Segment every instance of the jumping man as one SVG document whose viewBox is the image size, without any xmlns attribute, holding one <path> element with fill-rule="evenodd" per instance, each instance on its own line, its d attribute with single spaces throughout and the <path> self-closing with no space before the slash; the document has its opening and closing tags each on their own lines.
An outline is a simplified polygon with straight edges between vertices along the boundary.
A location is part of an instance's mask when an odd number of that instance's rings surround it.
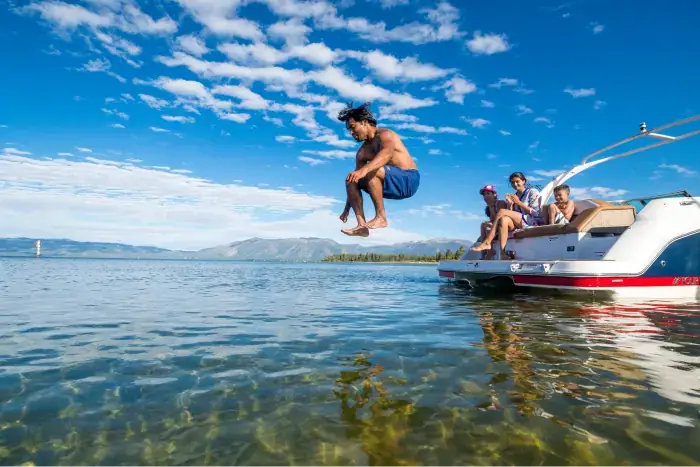
<svg viewBox="0 0 700 467">
<path fill-rule="evenodd" d="M 346 177 L 347 202 L 339 220 L 346 223 L 351 207 L 357 219 L 357 226 L 351 229 L 341 229 L 346 235 L 368 237 L 369 229 L 386 228 L 389 224 L 384 207 L 384 198 L 398 200 L 409 198 L 417 192 L 420 182 L 420 176 L 417 166 L 399 137 L 394 131 L 384 128 L 378 128 L 368 102 L 354 109 L 351 102 L 338 115 L 338 119 L 344 122 L 352 137 L 357 141 L 363 142 L 357 153 L 355 170 Z M 375 218 L 367 222 L 363 210 L 363 198 L 361 190 L 368 192 L 375 208 Z"/>
</svg>

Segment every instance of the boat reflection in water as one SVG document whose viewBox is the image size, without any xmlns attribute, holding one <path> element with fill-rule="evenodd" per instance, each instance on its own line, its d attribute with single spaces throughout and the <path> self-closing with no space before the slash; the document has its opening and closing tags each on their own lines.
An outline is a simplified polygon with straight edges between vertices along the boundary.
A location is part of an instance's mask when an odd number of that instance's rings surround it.
<svg viewBox="0 0 700 467">
<path fill-rule="evenodd" d="M 700 402 L 700 304 L 694 300 L 634 301 L 576 301 L 531 293 L 493 297 L 473 295 L 462 288 L 446 286 L 440 288 L 441 305 L 449 309 L 447 313 L 468 316 L 476 312 L 483 332 L 483 342 L 475 345 L 482 346 L 492 361 L 486 372 L 492 375 L 488 385 L 492 402 L 483 408 L 504 412 L 501 424 L 517 426 L 516 431 L 527 431 L 535 439 L 543 461 L 585 464 L 615 464 L 621 461 L 683 465 L 697 465 L 700 461 L 700 427 L 698 420 Z M 536 419 L 549 421 L 549 426 Z M 554 431 L 552 423 L 561 427 Z"/>
</svg>

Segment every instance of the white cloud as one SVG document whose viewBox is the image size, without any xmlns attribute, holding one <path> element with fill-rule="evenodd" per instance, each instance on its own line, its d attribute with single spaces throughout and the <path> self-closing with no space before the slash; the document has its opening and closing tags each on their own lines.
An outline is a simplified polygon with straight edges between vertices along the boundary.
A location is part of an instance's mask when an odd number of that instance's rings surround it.
<svg viewBox="0 0 700 467">
<path fill-rule="evenodd" d="M 237 16 L 237 9 L 242 2 L 239 0 L 176 0 L 192 17 L 196 21 L 203 25 L 212 34 L 223 37 L 238 37 L 246 39 L 259 41 L 263 39 L 264 35 L 257 22 L 242 18 Z"/>
<path fill-rule="evenodd" d="M 303 150 L 302 153 L 314 155 L 330 159 L 345 159 L 356 158 L 356 152 L 337 150 L 328 150 L 324 151 L 312 150 Z"/>
<path fill-rule="evenodd" d="M 221 85 L 212 89 L 212 94 L 226 95 L 240 100 L 241 101 L 236 107 L 253 110 L 264 110 L 272 107 L 271 103 L 258 94 L 252 91 L 247 87 L 235 85 Z"/>
<path fill-rule="evenodd" d="M 75 156 L 71 153 L 65 152 L 61 152 L 57 153 L 58 156 L 67 157 L 73 157 Z"/>
<path fill-rule="evenodd" d="M 308 42 L 307 36 L 313 30 L 303 23 L 301 19 L 297 18 L 292 18 L 286 21 L 282 21 L 275 23 L 268 27 L 267 32 L 271 39 L 284 40 L 286 46 L 291 47 L 298 45 L 302 45 Z"/>
<path fill-rule="evenodd" d="M 102 72 L 116 79 L 122 83 L 126 83 L 126 78 L 123 77 L 115 72 L 111 71 L 111 62 L 106 59 L 99 58 L 97 59 L 91 60 L 84 64 L 78 71 L 89 72 L 93 73 Z"/>
<path fill-rule="evenodd" d="M 575 187 L 571 186 L 571 197 L 575 199 L 602 198 L 616 198 L 625 195 L 629 191 L 622 189 L 612 189 L 614 188 L 596 186 L 592 187 Z"/>
<path fill-rule="evenodd" d="M 186 52 L 196 56 L 200 57 L 206 54 L 210 51 L 203 39 L 193 34 L 179 36 L 176 41 L 179 48 Z"/>
<path fill-rule="evenodd" d="M 402 114 L 397 113 L 395 114 L 390 113 L 386 114 L 380 110 L 381 119 L 390 121 L 407 122 L 417 122 L 418 118 L 414 115 Z"/>
<path fill-rule="evenodd" d="M 478 31 L 475 31 L 473 39 L 467 41 L 466 44 L 471 52 L 478 55 L 491 55 L 508 51 L 511 47 L 507 40 L 506 35 L 489 34 L 483 35 Z"/>
<path fill-rule="evenodd" d="M 550 119 L 547 117 L 536 117 L 533 121 L 536 123 L 543 123 L 545 124 L 547 128 L 553 128 L 554 126 L 554 122 Z"/>
<path fill-rule="evenodd" d="M 697 172 L 682 166 L 675 164 L 661 164 L 658 168 L 672 170 L 679 174 L 688 176 L 692 176 L 697 174 Z"/>
<path fill-rule="evenodd" d="M 353 148 L 358 144 L 354 140 L 346 139 L 339 139 L 335 133 L 331 132 L 311 137 L 311 139 L 316 142 L 323 143 L 333 146 L 341 148 Z"/>
<path fill-rule="evenodd" d="M 448 101 L 456 103 L 463 104 L 465 95 L 475 92 L 477 89 L 476 85 L 460 76 L 454 76 L 442 84 L 442 85 L 434 87 L 433 90 L 445 89 L 445 96 Z"/>
<path fill-rule="evenodd" d="M 226 100 L 222 100 L 215 98 L 205 85 L 198 81 L 179 79 L 173 79 L 161 76 L 157 79 L 149 83 L 147 83 L 178 96 L 176 103 L 189 106 L 188 110 L 193 110 L 193 106 L 197 106 L 211 109 L 216 114 L 219 119 L 231 121 L 238 123 L 245 123 L 251 116 L 246 113 L 239 113 L 229 112 L 234 105 L 231 101 Z M 218 91 L 231 91 L 225 85 Z"/>
<path fill-rule="evenodd" d="M 95 159 L 91 161 L 39 160 L 11 155 L 0 157 L 0 178 L 6 180 L 0 214 L 3 220 L 1 236 L 29 236 L 35 238 L 69 238 L 85 241 L 103 241 L 155 245 L 173 248 L 198 249 L 256 236 L 268 238 L 313 236 L 327 237 L 349 242 L 339 230 L 344 226 L 337 218 L 340 201 L 331 197 L 306 194 L 287 189 L 279 190 L 231 184 L 221 184 L 171 171 L 151 169 L 130 164 Z M 419 235 L 389 228 L 367 240 L 375 243 L 422 239 Z M 268 214 L 283 216 L 283 220 L 269 220 Z"/>
<path fill-rule="evenodd" d="M 226 43 L 218 46 L 217 49 L 231 60 L 242 65 L 273 65 L 287 61 L 290 58 L 283 52 L 262 42 L 257 42 L 252 44 Z"/>
<path fill-rule="evenodd" d="M 594 104 L 594 108 L 595 110 L 599 110 L 607 105 L 607 102 L 606 102 L 602 100 L 596 100 Z"/>
<path fill-rule="evenodd" d="M 395 126 L 398 129 L 403 129 L 412 130 L 417 132 L 430 133 L 448 133 L 462 135 L 467 135 L 468 133 L 464 130 L 459 128 L 449 127 L 435 127 L 421 124 L 413 123 L 402 123 Z"/>
<path fill-rule="evenodd" d="M 69 4 L 59 1 L 45 1 L 47 2 L 33 3 L 28 5 L 23 9 L 28 12 L 36 12 L 40 14 L 44 20 L 52 23 L 57 27 L 62 29 L 71 30 L 83 25 L 93 28 L 106 27 L 113 25 L 114 19 L 114 14 L 97 14 L 81 6 Z"/>
<path fill-rule="evenodd" d="M 461 117 L 461 118 L 475 128 L 480 128 L 480 129 L 484 128 L 491 123 L 490 121 L 482 118 L 469 118 Z"/>
<path fill-rule="evenodd" d="M 564 92 L 569 94 L 575 98 L 588 97 L 592 96 L 596 94 L 596 90 L 593 88 L 586 88 L 574 89 L 567 87 Z"/>
<path fill-rule="evenodd" d="M 418 216 L 424 218 L 439 216 L 449 216 L 453 219 L 468 220 L 479 220 L 483 219 L 483 214 L 475 214 L 455 209 L 448 203 L 441 203 L 443 204 L 431 205 L 425 205 L 416 209 L 409 209 L 403 212 L 411 216 Z"/>
<path fill-rule="evenodd" d="M 410 4 L 410 0 L 379 0 L 380 4 L 383 9 L 389 9 L 397 6 L 408 5 Z"/>
<path fill-rule="evenodd" d="M 3 155 L 10 156 L 16 156 L 31 155 L 31 152 L 22 151 L 18 149 L 10 147 L 3 149 Z"/>
<path fill-rule="evenodd" d="M 284 89 L 294 88 L 307 82 L 308 78 L 302 70 L 288 69 L 277 67 L 247 67 L 228 62 L 217 62 L 207 61 L 179 52 L 174 52 L 172 57 L 157 56 L 155 60 L 169 67 L 185 66 L 192 72 L 201 77 L 209 79 L 232 78 L 248 82 L 261 81 L 267 84 L 280 86 Z"/>
<path fill-rule="evenodd" d="M 149 127 L 153 132 L 164 133 L 168 133 L 172 132 L 170 130 L 152 126 L 150 127 Z"/>
<path fill-rule="evenodd" d="M 494 154 L 487 154 L 487 159 L 492 160 L 498 158 L 498 155 Z"/>
<path fill-rule="evenodd" d="M 101 111 L 107 114 L 117 116 L 117 117 L 125 120 L 129 120 L 129 115 L 123 112 L 105 108 L 101 108 Z"/>
<path fill-rule="evenodd" d="M 438 149 L 430 149 L 428 152 L 429 155 L 440 155 L 444 154 L 442 150 Z"/>
<path fill-rule="evenodd" d="M 299 160 L 312 166 L 314 166 L 327 163 L 328 161 L 313 158 L 305 156 L 299 156 L 298 159 Z"/>
<path fill-rule="evenodd" d="M 166 100 L 160 99 L 150 95 L 144 94 L 139 94 L 138 97 L 150 107 L 159 110 L 170 106 L 170 103 Z"/>
<path fill-rule="evenodd" d="M 164 120 L 171 122 L 175 122 L 184 124 L 188 124 L 195 123 L 195 119 L 193 117 L 179 116 L 173 116 L 163 115 L 160 117 Z"/>
<path fill-rule="evenodd" d="M 442 69 L 432 64 L 422 63 L 415 57 L 408 57 L 400 59 L 388 54 L 383 53 L 379 50 L 375 50 L 368 52 L 346 51 L 343 55 L 360 61 L 379 78 L 388 81 L 396 80 L 403 81 L 421 81 L 432 80 L 444 77 L 456 70 L 452 69 Z"/>
<path fill-rule="evenodd" d="M 306 2 L 307 9 L 303 7 L 304 4 L 295 0 L 267 0 L 268 6 L 273 4 L 277 7 L 272 9 L 278 14 L 288 16 L 307 16 L 314 17 L 315 28 L 324 29 L 344 29 L 355 33 L 361 38 L 371 42 L 379 43 L 395 41 L 412 43 L 417 45 L 432 42 L 448 41 L 462 37 L 464 33 L 459 30 L 460 13 L 458 9 L 447 2 L 443 0 L 434 9 L 424 8 L 417 11 L 428 19 L 429 24 L 414 21 L 389 29 L 384 22 L 372 23 L 364 18 L 344 18 L 338 15 L 336 8 L 323 1 Z"/>
<path fill-rule="evenodd" d="M 356 81 L 344 73 L 341 69 L 331 66 L 322 70 L 309 72 L 308 76 L 317 83 L 334 90 L 340 95 L 346 98 L 368 101 L 377 100 L 389 103 L 392 110 L 405 110 L 432 106 L 438 103 L 431 99 L 417 99 L 408 94 L 397 94 L 372 84 L 362 83 Z"/>
<path fill-rule="evenodd" d="M 487 100 L 481 100 L 481 106 L 485 108 L 494 108 L 495 106 L 496 105 L 492 102 Z"/>
<path fill-rule="evenodd" d="M 499 130 L 499 133 L 502 135 L 507 136 L 511 135 L 511 133 L 505 130 L 501 130 L 503 129 Z"/>
<path fill-rule="evenodd" d="M 559 170 L 536 170 L 532 172 L 536 174 L 544 177 L 553 178 L 558 176 L 564 172 L 566 171 L 566 169 L 563 169 Z"/>
<path fill-rule="evenodd" d="M 533 110 L 530 108 L 524 105 L 518 105 L 517 107 L 516 105 L 517 115 L 522 115 L 529 114 L 533 113 Z"/>
<path fill-rule="evenodd" d="M 134 68 L 140 68 L 142 63 L 134 61 L 129 57 L 140 55 L 142 51 L 142 48 L 130 41 L 112 34 L 106 33 L 99 31 L 94 31 L 95 37 L 101 42 L 103 47 L 110 53 L 122 59 Z"/>
<path fill-rule="evenodd" d="M 590 25 L 594 34 L 598 34 L 602 32 L 605 28 L 605 26 L 596 22 L 591 22 Z"/>
<path fill-rule="evenodd" d="M 30 4 L 16 10 L 20 13 L 38 13 L 42 19 L 53 26 L 54 32 L 65 40 L 69 40 L 71 34 L 76 33 L 85 41 L 92 52 L 100 53 L 92 44 L 90 36 L 83 34 L 89 32 L 106 51 L 121 58 L 131 66 L 138 68 L 142 65 L 129 57 L 141 54 L 141 47 L 116 34 L 120 32 L 136 35 L 168 35 L 177 31 L 177 23 L 167 15 L 156 20 L 139 9 L 137 5 L 129 1 L 106 0 L 100 1 L 89 0 L 94 8 L 92 10 L 76 4 L 70 4 L 56 0 L 50 0 Z M 102 71 L 124 83 L 124 78 L 108 69 L 95 70 L 93 66 L 87 65 L 79 71 Z"/>
<path fill-rule="evenodd" d="M 84 147 L 76 147 L 74 148 L 80 152 L 84 152 L 89 153 L 93 152 L 92 149 Z"/>
<path fill-rule="evenodd" d="M 502 87 L 511 87 L 516 86 L 520 83 L 517 79 L 513 78 L 500 78 L 497 82 L 487 85 L 490 87 L 499 89 Z"/>
<path fill-rule="evenodd" d="M 337 59 L 337 51 L 332 50 L 323 43 L 312 43 L 310 44 L 293 46 L 285 52 L 289 58 L 295 58 L 300 59 L 317 66 L 325 66 L 329 65 Z"/>
<path fill-rule="evenodd" d="M 296 138 L 292 136 L 283 135 L 279 135 L 275 137 L 275 141 L 282 143 L 293 143 L 296 139 Z"/>
<path fill-rule="evenodd" d="M 120 124 L 116 123 L 118 124 L 112 124 L 111 127 L 114 128 L 118 129 L 122 129 L 126 128 L 124 125 Z"/>
</svg>

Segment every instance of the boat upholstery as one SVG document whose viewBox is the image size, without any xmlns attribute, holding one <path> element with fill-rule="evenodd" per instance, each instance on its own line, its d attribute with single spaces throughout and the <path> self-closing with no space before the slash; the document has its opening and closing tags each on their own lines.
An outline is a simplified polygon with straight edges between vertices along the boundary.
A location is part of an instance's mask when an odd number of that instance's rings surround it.
<svg viewBox="0 0 700 467">
<path fill-rule="evenodd" d="M 600 200 L 588 199 L 577 202 L 571 222 L 565 225 L 549 225 L 533 227 L 515 231 L 512 237 L 516 239 L 528 238 L 594 231 L 604 232 L 619 232 L 630 226 L 634 222 L 636 215 L 636 208 L 631 205 L 616 205 Z"/>
</svg>

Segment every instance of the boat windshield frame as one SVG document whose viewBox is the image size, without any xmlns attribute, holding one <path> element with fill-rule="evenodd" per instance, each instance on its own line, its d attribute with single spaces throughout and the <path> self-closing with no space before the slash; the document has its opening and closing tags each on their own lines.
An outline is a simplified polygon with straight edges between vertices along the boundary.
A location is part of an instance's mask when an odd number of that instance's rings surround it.
<svg viewBox="0 0 700 467">
<path fill-rule="evenodd" d="M 640 202 L 644 207 L 652 200 L 669 198 L 684 197 L 693 198 L 693 196 L 685 190 L 680 190 L 675 192 L 645 197 L 635 198 L 623 201 L 619 204 L 629 204 L 636 201 Z"/>
<path fill-rule="evenodd" d="M 700 120 L 700 115 L 696 115 L 690 117 L 665 124 L 647 131 L 646 123 L 642 122 L 640 125 L 640 130 L 637 134 L 623 139 L 615 143 L 593 152 L 584 157 L 580 164 L 554 178 L 541 190 L 540 207 L 544 207 L 548 202 L 553 193 L 555 187 L 562 184 L 576 175 L 592 167 L 602 163 L 628 156 L 651 149 L 695 136 L 700 135 L 700 130 L 695 130 L 676 136 L 672 136 L 659 133 L 659 131 L 669 128 L 682 125 Z M 599 159 L 591 160 L 599 155 L 622 145 L 643 137 L 651 137 L 662 141 L 650 144 L 645 146 Z M 659 195 L 662 197 L 667 195 Z"/>
</svg>

